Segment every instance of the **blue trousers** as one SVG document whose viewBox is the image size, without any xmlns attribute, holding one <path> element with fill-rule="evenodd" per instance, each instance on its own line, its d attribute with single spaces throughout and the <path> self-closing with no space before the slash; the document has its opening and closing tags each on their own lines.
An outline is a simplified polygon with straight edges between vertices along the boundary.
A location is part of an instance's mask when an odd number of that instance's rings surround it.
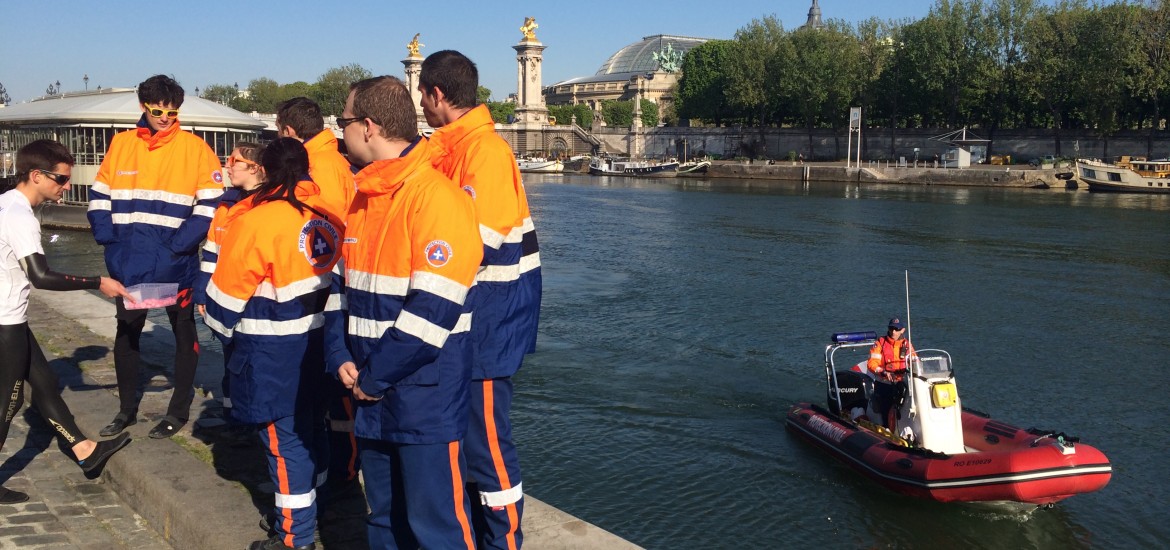
<svg viewBox="0 0 1170 550">
<path fill-rule="evenodd" d="M 307 411 L 260 425 L 260 437 L 267 453 L 269 472 L 276 489 L 274 497 L 276 520 L 273 526 L 285 545 L 291 547 L 303 546 L 313 543 L 316 526 L 316 491 L 318 467 L 316 457 L 316 442 L 324 439 L 323 423 L 312 412 L 312 407 L 306 407 Z"/>
<path fill-rule="evenodd" d="M 370 550 L 392 549 L 475 550 L 470 519 L 470 508 L 464 485 L 459 442 L 425 445 L 411 445 L 359 438 L 361 468 L 370 514 L 367 521 Z"/>
<path fill-rule="evenodd" d="M 464 450 L 469 475 L 479 488 L 478 502 L 482 507 L 484 526 L 482 532 L 476 532 L 479 549 L 502 549 L 515 550 L 521 547 L 523 538 L 521 523 L 523 511 L 523 488 L 518 456 L 512 437 L 510 414 L 513 390 L 511 377 L 471 381 L 469 426 L 464 438 Z"/>
</svg>

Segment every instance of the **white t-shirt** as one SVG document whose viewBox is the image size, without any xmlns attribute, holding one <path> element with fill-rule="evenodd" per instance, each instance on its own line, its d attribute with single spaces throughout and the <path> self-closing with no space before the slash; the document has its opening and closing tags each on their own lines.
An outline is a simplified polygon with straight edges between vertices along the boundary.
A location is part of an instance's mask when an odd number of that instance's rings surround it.
<svg viewBox="0 0 1170 550">
<path fill-rule="evenodd" d="M 31 284 L 26 274 L 17 261 L 34 253 L 44 253 L 41 243 L 41 229 L 27 197 L 14 188 L 0 195 L 0 325 L 14 325 L 26 322 L 29 295 Z"/>
</svg>

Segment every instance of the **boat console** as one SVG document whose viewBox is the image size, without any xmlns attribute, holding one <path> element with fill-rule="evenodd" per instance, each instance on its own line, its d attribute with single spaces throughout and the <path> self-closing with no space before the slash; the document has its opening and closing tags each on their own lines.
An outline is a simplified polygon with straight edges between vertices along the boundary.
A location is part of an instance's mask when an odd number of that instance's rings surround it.
<svg viewBox="0 0 1170 550">
<path fill-rule="evenodd" d="M 835 414 L 853 421 L 862 420 L 885 428 L 904 443 L 937 452 L 951 454 L 964 452 L 961 403 L 958 396 L 950 355 L 943 350 L 931 349 L 917 351 L 908 358 L 908 372 L 902 381 L 890 382 L 878 379 L 867 370 L 865 360 L 847 369 L 837 369 L 836 354 L 842 350 L 872 347 L 877 338 L 874 332 L 833 333 L 831 343 L 825 350 L 829 410 Z M 898 413 L 889 415 L 891 407 Z"/>
</svg>

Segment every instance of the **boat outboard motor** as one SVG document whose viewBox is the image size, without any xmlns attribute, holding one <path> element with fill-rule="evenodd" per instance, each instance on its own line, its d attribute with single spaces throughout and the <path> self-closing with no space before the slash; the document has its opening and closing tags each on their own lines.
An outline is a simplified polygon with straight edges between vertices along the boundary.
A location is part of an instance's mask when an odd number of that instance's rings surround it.
<svg viewBox="0 0 1170 550">
<path fill-rule="evenodd" d="M 899 409 L 900 415 L 893 430 L 895 434 L 914 441 L 918 446 L 941 453 L 953 454 L 966 452 L 961 419 L 961 407 L 949 354 L 941 350 L 922 350 L 910 359 L 907 380 L 909 384 L 909 394 Z"/>
<path fill-rule="evenodd" d="M 857 416 L 852 412 L 859 408 L 862 413 L 867 410 L 873 391 L 873 381 L 871 376 L 865 373 L 848 370 L 837 370 L 836 377 L 838 388 L 836 393 L 831 387 L 828 392 L 828 402 L 830 410 L 835 414 L 841 414 L 841 409 L 850 414 L 850 418 Z M 840 409 L 838 405 L 838 391 L 840 396 Z"/>
</svg>

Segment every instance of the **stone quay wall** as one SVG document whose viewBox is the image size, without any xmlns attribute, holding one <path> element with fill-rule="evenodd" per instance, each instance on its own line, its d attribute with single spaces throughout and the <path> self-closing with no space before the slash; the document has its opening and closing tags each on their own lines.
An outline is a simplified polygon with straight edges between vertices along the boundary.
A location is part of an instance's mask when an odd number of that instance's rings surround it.
<svg viewBox="0 0 1170 550">
<path fill-rule="evenodd" d="M 845 160 L 848 147 L 847 133 L 817 128 L 810 136 L 806 130 L 794 128 L 757 128 L 733 126 L 718 128 L 675 127 L 640 128 L 636 133 L 637 143 L 632 146 L 629 128 L 595 127 L 591 133 L 601 141 L 603 151 L 619 155 L 629 155 L 633 149 L 642 157 L 691 157 L 704 154 L 717 155 L 722 158 L 748 157 L 754 151 L 758 157 L 787 160 L 790 151 L 808 160 L 829 161 Z M 1063 130 L 1058 137 L 1053 130 L 1001 130 L 992 135 L 982 131 L 971 131 L 979 138 L 988 139 L 986 155 L 1010 155 L 1016 165 L 1046 155 L 1064 157 L 1107 158 L 1119 155 L 1132 155 L 1160 158 L 1170 157 L 1170 131 L 1124 131 L 1105 139 L 1085 130 Z M 916 148 L 919 161 L 928 161 L 947 152 L 949 145 L 930 139 L 948 131 L 940 129 L 878 129 L 862 129 L 861 155 L 862 161 L 906 160 L 913 163 Z"/>
</svg>

